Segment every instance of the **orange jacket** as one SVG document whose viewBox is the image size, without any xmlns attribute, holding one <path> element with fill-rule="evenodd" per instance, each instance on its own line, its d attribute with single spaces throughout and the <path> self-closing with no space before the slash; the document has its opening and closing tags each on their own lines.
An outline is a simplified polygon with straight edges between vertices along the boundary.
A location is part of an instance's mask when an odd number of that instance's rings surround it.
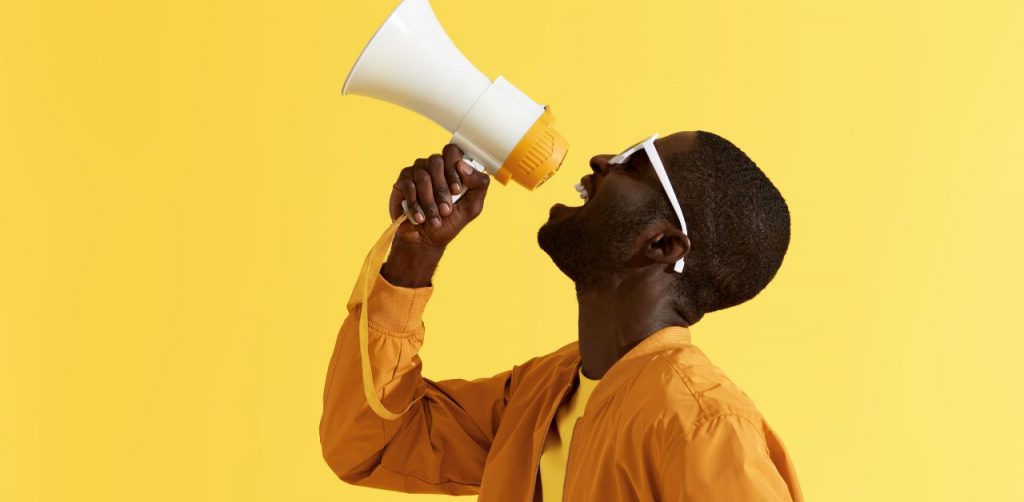
<svg viewBox="0 0 1024 502">
<path fill-rule="evenodd" d="M 571 391 L 581 360 L 576 342 L 491 377 L 474 380 L 431 381 L 422 377 L 419 351 L 425 334 L 421 316 L 433 288 L 400 288 L 378 276 L 368 300 L 369 352 L 375 388 L 388 410 L 409 409 L 396 420 L 383 420 L 371 411 L 362 391 L 357 329 L 360 305 L 352 305 L 339 333 L 327 375 L 320 431 L 324 459 L 342 480 L 358 485 L 415 493 L 479 494 L 479 501 L 531 501 L 540 499 L 538 464 L 542 446 L 557 408 Z M 692 344 L 686 327 L 669 327 L 649 336 L 614 364 L 595 389 L 574 432 L 564 490 L 565 501 L 802 501 L 794 469 L 779 439 L 767 425 L 749 398 Z"/>
</svg>

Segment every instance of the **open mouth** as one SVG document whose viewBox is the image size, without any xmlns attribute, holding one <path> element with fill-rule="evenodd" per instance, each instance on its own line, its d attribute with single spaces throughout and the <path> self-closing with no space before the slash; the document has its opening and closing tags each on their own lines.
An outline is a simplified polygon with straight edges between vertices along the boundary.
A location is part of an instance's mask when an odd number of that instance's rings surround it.
<svg viewBox="0 0 1024 502">
<path fill-rule="evenodd" d="M 549 214 L 549 218 L 560 219 L 565 217 L 580 209 L 590 201 L 597 190 L 591 175 L 588 175 L 581 178 L 580 182 L 573 186 L 580 199 L 584 202 L 579 206 L 570 206 L 560 203 L 553 205 Z"/>
<path fill-rule="evenodd" d="M 578 194 L 580 198 L 584 200 L 585 204 L 589 197 L 589 193 L 586 189 L 582 183 L 577 183 L 574 187 Z"/>
<path fill-rule="evenodd" d="M 584 202 L 585 205 L 593 196 L 596 191 L 591 175 L 586 175 L 574 187 L 579 196 Z"/>
</svg>

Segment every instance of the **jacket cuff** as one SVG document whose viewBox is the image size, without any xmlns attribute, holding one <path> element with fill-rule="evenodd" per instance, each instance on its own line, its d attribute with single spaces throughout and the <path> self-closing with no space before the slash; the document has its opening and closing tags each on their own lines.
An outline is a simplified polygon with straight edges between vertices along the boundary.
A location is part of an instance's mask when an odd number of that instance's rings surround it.
<svg viewBox="0 0 1024 502">
<path fill-rule="evenodd" d="M 422 316 L 433 289 L 431 286 L 414 288 L 401 287 L 391 284 L 378 272 L 375 283 L 368 300 L 369 309 L 368 313 L 368 322 L 376 329 L 392 335 L 402 336 L 412 334 L 422 326 Z"/>
</svg>

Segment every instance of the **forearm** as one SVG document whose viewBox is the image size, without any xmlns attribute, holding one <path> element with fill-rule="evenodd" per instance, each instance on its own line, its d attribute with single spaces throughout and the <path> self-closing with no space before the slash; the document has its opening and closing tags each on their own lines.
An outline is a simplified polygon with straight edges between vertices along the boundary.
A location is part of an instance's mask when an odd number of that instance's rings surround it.
<svg viewBox="0 0 1024 502">
<path fill-rule="evenodd" d="M 423 392 L 424 383 L 420 374 L 420 365 L 417 355 L 423 339 L 422 313 L 430 294 L 430 288 L 402 288 L 389 284 L 377 275 L 376 284 L 367 304 L 352 305 L 340 329 L 330 363 L 324 393 L 324 406 L 320 430 L 325 459 L 342 478 L 373 468 L 373 459 L 378 458 L 394 430 L 384 427 L 385 422 L 371 410 L 363 392 L 362 364 L 359 354 L 359 317 L 361 309 L 367 308 L 370 315 L 368 348 L 373 389 L 381 396 L 383 405 L 394 412 L 400 412 Z"/>
<path fill-rule="evenodd" d="M 381 269 L 381 275 L 391 283 L 397 286 L 409 288 L 414 288 L 431 286 L 431 279 L 444 252 L 444 247 L 402 244 L 396 241 L 392 246 L 388 259 Z"/>
<path fill-rule="evenodd" d="M 352 307 L 340 330 L 328 371 L 320 429 L 324 458 L 342 480 L 359 485 L 412 492 L 463 495 L 477 493 L 490 443 L 507 401 L 512 372 L 507 371 L 486 379 L 434 381 L 421 377 L 422 364 L 417 354 L 422 345 L 424 329 L 421 317 L 432 289 L 428 287 L 414 288 L 400 287 L 380 275 L 368 302 L 369 341 L 368 346 L 374 387 L 386 408 L 397 413 L 412 405 L 398 420 L 382 420 L 371 410 L 362 392 L 361 362 L 359 358 L 358 325 L 361 304 Z M 399 272 L 424 272 L 429 263 L 418 259 L 410 262 L 395 256 L 394 266 Z M 447 445 L 442 451 L 436 448 L 437 444 Z"/>
</svg>

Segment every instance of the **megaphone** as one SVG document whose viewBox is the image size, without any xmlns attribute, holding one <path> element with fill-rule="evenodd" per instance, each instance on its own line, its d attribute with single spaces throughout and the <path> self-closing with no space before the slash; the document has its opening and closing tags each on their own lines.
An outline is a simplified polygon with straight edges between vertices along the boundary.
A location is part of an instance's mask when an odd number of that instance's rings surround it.
<svg viewBox="0 0 1024 502">
<path fill-rule="evenodd" d="M 451 142 L 460 147 L 467 162 L 479 171 L 488 173 L 503 184 L 513 180 L 530 190 L 540 185 L 558 170 L 568 150 L 568 143 L 552 126 L 554 119 L 548 106 L 541 106 L 501 76 L 492 82 L 463 55 L 444 31 L 427 0 L 403 0 L 388 17 L 364 48 L 345 81 L 342 94 L 358 94 L 397 104 L 432 120 L 453 134 Z"/>
</svg>

